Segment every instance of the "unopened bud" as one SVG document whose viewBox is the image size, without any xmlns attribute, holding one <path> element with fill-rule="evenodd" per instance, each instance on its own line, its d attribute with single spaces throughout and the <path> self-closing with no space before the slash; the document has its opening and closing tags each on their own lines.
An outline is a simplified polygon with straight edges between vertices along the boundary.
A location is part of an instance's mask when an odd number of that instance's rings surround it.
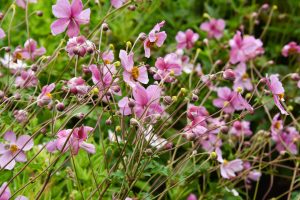
<svg viewBox="0 0 300 200">
<path fill-rule="evenodd" d="M 269 8 L 269 4 L 266 3 L 264 4 L 260 7 L 264 10 L 270 9 Z"/>
<path fill-rule="evenodd" d="M 15 100 L 20 100 L 21 98 L 21 97 L 20 93 L 15 93 L 14 96 Z"/>
<path fill-rule="evenodd" d="M 120 126 L 116 126 L 115 130 L 116 132 L 120 132 L 122 130 Z"/>
<path fill-rule="evenodd" d="M 294 81 L 299 81 L 300 79 L 300 77 L 298 73 L 292 73 L 291 75 L 291 79 Z"/>
<path fill-rule="evenodd" d="M 172 96 L 172 101 L 175 102 L 176 102 L 178 98 L 176 97 L 178 96 Z"/>
<path fill-rule="evenodd" d="M 103 23 L 102 26 L 103 31 L 108 31 L 109 29 L 109 27 L 107 23 Z"/>
<path fill-rule="evenodd" d="M 289 105 L 288 107 L 287 105 L 287 110 L 289 111 L 293 111 L 294 107 L 293 109 L 293 106 Z"/>
<path fill-rule="evenodd" d="M 35 72 L 38 70 L 38 66 L 35 64 L 34 63 L 31 67 L 31 70 Z"/>
<path fill-rule="evenodd" d="M 134 5 L 130 5 L 129 7 L 128 5 L 128 10 L 133 11 L 137 10 L 136 9 L 136 6 Z"/>
<path fill-rule="evenodd" d="M 110 126 L 112 124 L 112 120 L 110 118 L 106 120 L 105 123 L 106 125 Z"/>
<path fill-rule="evenodd" d="M 194 102 L 198 100 L 199 99 L 197 95 L 193 94 L 192 95 L 191 100 Z"/>
<path fill-rule="evenodd" d="M 139 40 L 142 41 L 146 40 L 147 36 L 145 33 L 140 33 L 139 36 Z"/>
<path fill-rule="evenodd" d="M 61 102 L 58 102 L 56 105 L 56 109 L 61 112 L 62 111 L 65 109 L 65 105 Z"/>
<path fill-rule="evenodd" d="M 40 17 L 44 16 L 43 15 L 43 12 L 41 11 L 36 11 L 36 15 Z"/>
<path fill-rule="evenodd" d="M 171 97 L 170 96 L 166 96 L 163 98 L 163 102 L 167 105 L 170 105 L 173 101 Z"/>
<path fill-rule="evenodd" d="M 245 97 L 246 99 L 250 99 L 252 95 L 251 93 L 247 93 Z"/>
<path fill-rule="evenodd" d="M 122 64 L 118 61 L 116 61 L 115 63 L 114 61 L 114 66 L 117 67 L 118 67 Z"/>
<path fill-rule="evenodd" d="M 129 100 L 128 105 L 131 109 L 132 108 L 135 106 L 135 101 L 133 100 Z"/>
<path fill-rule="evenodd" d="M 0 91 L 0 99 L 2 99 L 5 95 L 3 91 L 1 89 Z"/>
<path fill-rule="evenodd" d="M 129 48 L 131 48 L 132 47 L 132 43 L 129 41 L 126 42 L 126 47 Z"/>
<path fill-rule="evenodd" d="M 217 158 L 217 153 L 215 152 L 211 152 L 210 154 L 210 158 L 214 160 L 215 159 Z"/>
<path fill-rule="evenodd" d="M 4 17 L 4 15 L 1 11 L 0 14 L 0 22 Z"/>
<path fill-rule="evenodd" d="M 4 49 L 6 53 L 7 51 L 7 53 L 11 51 L 11 48 L 10 47 L 5 47 Z"/>
<path fill-rule="evenodd" d="M 185 88 L 181 88 L 180 91 L 181 94 L 186 94 L 187 93 L 187 89 Z"/>
<path fill-rule="evenodd" d="M 229 130 L 230 129 L 226 126 L 222 126 L 220 130 L 222 133 L 227 133 Z"/>
<path fill-rule="evenodd" d="M 134 126 L 138 126 L 139 124 L 139 123 L 135 118 L 131 118 L 130 121 L 130 125 Z"/>
<path fill-rule="evenodd" d="M 224 71 L 223 74 L 223 78 L 227 80 L 231 80 L 231 81 L 235 80 L 236 76 L 234 71 L 232 69 L 228 69 Z"/>
</svg>

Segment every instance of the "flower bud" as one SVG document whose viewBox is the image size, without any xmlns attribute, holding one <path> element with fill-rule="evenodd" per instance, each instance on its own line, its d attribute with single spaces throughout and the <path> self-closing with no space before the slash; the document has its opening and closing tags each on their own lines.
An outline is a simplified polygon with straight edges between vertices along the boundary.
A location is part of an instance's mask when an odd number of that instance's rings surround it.
<svg viewBox="0 0 300 200">
<path fill-rule="evenodd" d="M 110 126 L 112 124 L 112 120 L 110 118 L 106 120 L 105 123 L 106 125 Z"/>
<path fill-rule="evenodd" d="M 115 130 L 116 132 L 120 132 L 122 130 L 120 126 L 116 126 Z"/>
<path fill-rule="evenodd" d="M 115 67 L 118 67 L 122 64 L 118 61 L 114 62 Z"/>
<path fill-rule="evenodd" d="M 139 124 L 139 123 L 135 118 L 131 118 L 130 121 L 130 125 L 134 126 L 138 126 Z"/>
<path fill-rule="evenodd" d="M 4 15 L 1 11 L 0 14 L 0 22 L 4 17 Z"/>
<path fill-rule="evenodd" d="M 103 23 L 102 26 L 103 31 L 108 31 L 109 29 L 109 27 L 107 23 Z"/>
<path fill-rule="evenodd" d="M 185 88 L 181 88 L 180 91 L 181 94 L 186 94 L 187 93 L 187 89 Z"/>
<path fill-rule="evenodd" d="M 299 81 L 300 79 L 300 77 L 298 73 L 292 73 L 291 75 L 291 79 L 294 81 Z"/>
<path fill-rule="evenodd" d="M 4 98 L 5 95 L 3 91 L 1 89 L 0 91 L 0 99 Z"/>
<path fill-rule="evenodd" d="M 3 48 L 5 49 L 5 53 L 6 51 L 7 53 L 11 51 L 11 49 L 12 48 L 8 47 Z"/>
<path fill-rule="evenodd" d="M 38 66 L 35 64 L 34 63 L 31 67 L 31 70 L 35 72 L 38 70 Z"/>
<path fill-rule="evenodd" d="M 194 102 L 198 100 L 199 99 L 197 95 L 193 94 L 192 95 L 191 100 Z"/>
<path fill-rule="evenodd" d="M 134 5 L 130 5 L 129 7 L 128 5 L 128 10 L 133 11 L 137 10 L 136 9 L 136 6 Z"/>
<path fill-rule="evenodd" d="M 20 93 L 15 93 L 14 96 L 15 100 L 20 100 L 21 98 L 21 97 Z"/>
<path fill-rule="evenodd" d="M 93 47 L 89 47 L 86 49 L 87 53 L 92 54 L 94 53 L 94 48 Z"/>
<path fill-rule="evenodd" d="M 165 96 L 164 98 L 163 96 L 163 101 L 166 105 L 170 105 L 173 101 L 171 97 L 169 96 Z"/>
<path fill-rule="evenodd" d="M 40 17 L 44 16 L 43 15 L 43 12 L 41 11 L 36 11 L 36 15 Z"/>
<path fill-rule="evenodd" d="M 131 109 L 132 108 L 135 106 L 135 101 L 131 100 L 129 100 L 128 105 Z"/>
<path fill-rule="evenodd" d="M 228 69 L 223 72 L 223 77 L 224 79 L 234 81 L 236 77 L 236 76 L 235 72 L 231 69 Z"/>
<path fill-rule="evenodd" d="M 227 133 L 229 130 L 230 129 L 226 126 L 222 126 L 220 130 L 222 133 Z"/>
<path fill-rule="evenodd" d="M 214 160 L 217 158 L 217 153 L 215 152 L 211 152 L 210 154 L 210 158 Z"/>
<path fill-rule="evenodd" d="M 176 97 L 178 96 L 172 96 L 172 101 L 176 102 L 178 98 Z"/>
<path fill-rule="evenodd" d="M 130 48 L 128 49 L 132 48 L 132 43 L 129 41 L 126 42 L 126 47 Z"/>
<path fill-rule="evenodd" d="M 145 33 L 140 33 L 139 36 L 139 40 L 142 41 L 146 40 L 147 36 Z"/>
<path fill-rule="evenodd" d="M 173 145 L 171 142 L 168 142 L 168 143 L 164 145 L 164 149 L 167 150 L 168 150 L 172 149 Z"/>
<path fill-rule="evenodd" d="M 58 102 L 56 105 L 56 109 L 59 111 L 63 111 L 65 109 L 65 105 L 61 102 Z"/>
<path fill-rule="evenodd" d="M 262 5 L 261 8 L 261 9 L 266 10 L 270 9 L 269 8 L 269 4 L 266 3 Z"/>
</svg>

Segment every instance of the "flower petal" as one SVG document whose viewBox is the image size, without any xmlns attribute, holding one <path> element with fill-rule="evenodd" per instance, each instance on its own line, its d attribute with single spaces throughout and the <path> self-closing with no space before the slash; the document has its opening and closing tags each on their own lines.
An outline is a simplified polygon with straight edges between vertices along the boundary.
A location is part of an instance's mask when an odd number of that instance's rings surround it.
<svg viewBox="0 0 300 200">
<path fill-rule="evenodd" d="M 33 139 L 28 135 L 21 135 L 17 140 L 16 145 L 17 143 L 17 145 L 21 150 L 21 147 L 23 151 L 27 151 L 31 149 L 34 145 Z"/>
<path fill-rule="evenodd" d="M 70 22 L 70 20 L 69 19 L 65 19 L 61 18 L 63 19 L 59 19 L 55 21 L 51 24 L 51 31 L 53 35 L 56 35 L 61 33 L 65 31 Z"/>
</svg>

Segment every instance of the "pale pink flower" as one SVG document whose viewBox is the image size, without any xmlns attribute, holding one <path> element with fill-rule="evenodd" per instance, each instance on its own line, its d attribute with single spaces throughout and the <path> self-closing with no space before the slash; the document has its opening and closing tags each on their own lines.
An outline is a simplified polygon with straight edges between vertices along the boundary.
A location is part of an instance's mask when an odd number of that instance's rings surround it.
<svg viewBox="0 0 300 200">
<path fill-rule="evenodd" d="M 179 31 L 176 36 L 176 40 L 178 44 L 177 43 L 177 48 L 182 49 L 186 48 L 187 49 L 191 49 L 194 45 L 194 43 L 198 40 L 199 36 L 196 32 L 195 34 L 191 29 L 189 29 L 184 32 L 180 31 Z"/>
<path fill-rule="evenodd" d="M 191 193 L 187 198 L 186 200 L 198 200 L 197 196 L 196 195 Z"/>
<path fill-rule="evenodd" d="M 237 31 L 237 32 L 233 38 L 229 42 L 230 48 L 231 46 L 230 57 L 230 61 L 233 65 L 239 62 L 245 62 L 256 57 L 264 52 L 263 48 L 263 44 L 261 40 L 257 39 L 252 36 L 246 36 L 242 37 L 241 32 Z"/>
<path fill-rule="evenodd" d="M 231 160 L 233 161 L 228 161 L 224 159 L 223 161 L 223 158 L 220 166 L 221 176 L 226 179 L 230 179 L 236 177 L 236 173 L 242 171 L 243 169 L 243 161 L 239 159 Z"/>
<path fill-rule="evenodd" d="M 183 134 L 186 139 L 191 140 L 198 139 L 202 137 L 208 131 L 207 127 L 207 123 L 206 122 L 205 117 L 198 116 L 197 118 L 196 118 L 183 129 Z"/>
<path fill-rule="evenodd" d="M 44 86 L 43 86 L 42 90 L 40 94 L 37 98 L 37 105 L 41 107 L 45 105 L 47 105 L 51 104 L 52 100 L 52 96 L 51 92 L 54 90 L 55 86 L 55 85 L 53 82 L 52 84 Z"/>
<path fill-rule="evenodd" d="M 240 93 L 233 91 L 230 88 L 226 87 L 220 87 L 222 88 L 218 88 L 217 92 L 218 94 L 218 98 L 213 100 L 213 105 L 219 108 L 222 108 L 225 113 L 232 113 L 236 110 L 241 110 L 246 109 L 251 112 L 253 111 L 253 109 L 249 103 L 242 97 Z"/>
<path fill-rule="evenodd" d="M 278 134 L 282 131 L 284 127 L 283 126 L 283 122 L 280 118 L 280 113 L 278 113 L 273 117 L 271 127 L 271 131 L 272 135 Z"/>
<path fill-rule="evenodd" d="M 103 52 L 101 56 L 101 57 L 105 64 L 111 64 L 114 60 L 114 54 L 112 50 L 108 50 L 108 51 Z"/>
<path fill-rule="evenodd" d="M 279 153 L 283 154 L 287 151 L 294 155 L 298 154 L 298 148 L 297 143 L 300 139 L 300 137 L 299 133 L 296 129 L 295 127 L 288 127 L 283 130 L 283 131 L 278 133 L 272 132 L 272 138 L 275 143 L 276 141 L 276 148 Z"/>
<path fill-rule="evenodd" d="M 199 139 L 201 146 L 204 150 L 211 153 L 212 152 L 216 152 L 221 151 L 220 148 L 222 146 L 222 142 L 221 138 L 220 138 L 215 134 L 209 133 L 211 134 L 208 134 L 204 136 Z"/>
<path fill-rule="evenodd" d="M 200 25 L 200 29 L 208 33 L 207 37 L 209 38 L 213 38 L 220 39 L 223 35 L 224 30 L 225 26 L 225 21 L 222 19 L 210 19 L 210 21 L 205 22 Z"/>
<path fill-rule="evenodd" d="M 231 130 L 230 128 L 229 133 L 234 135 L 238 137 L 247 136 L 253 135 L 252 134 L 252 132 L 250 128 L 250 122 L 248 121 L 244 121 L 245 120 L 241 121 L 235 121 L 232 125 Z"/>
<path fill-rule="evenodd" d="M 250 171 L 247 177 L 247 179 L 249 179 L 253 181 L 258 181 L 260 178 L 262 174 L 260 171 L 256 170 L 251 170 L 253 171 Z"/>
<path fill-rule="evenodd" d="M 284 57 L 288 57 L 291 54 L 299 54 L 300 52 L 300 47 L 297 43 L 292 41 L 293 42 L 290 42 L 283 47 L 281 52 Z"/>
<path fill-rule="evenodd" d="M 253 86 L 250 78 L 247 72 L 246 65 L 245 63 L 240 63 L 236 68 L 234 71 L 236 75 L 236 77 L 234 81 L 234 85 L 233 86 L 234 90 L 237 90 L 239 88 L 245 89 L 249 91 L 251 91 L 253 90 Z"/>
<path fill-rule="evenodd" d="M 128 55 L 126 51 L 122 50 L 121 50 L 119 54 L 119 57 L 121 61 L 121 63 L 124 69 L 123 73 L 123 77 L 124 81 L 130 85 L 132 87 L 133 87 L 140 82 L 144 84 L 147 84 L 149 81 L 147 72 L 147 68 L 144 66 L 139 67 L 135 66 L 134 65 L 134 61 L 133 56 L 134 56 L 133 52 L 130 52 Z"/>
<path fill-rule="evenodd" d="M 0 190 L 0 200 L 9 200 L 11 196 L 11 193 L 9 187 L 7 186 L 7 182 L 5 182 L 1 185 Z"/>
<path fill-rule="evenodd" d="M 187 116 L 190 120 L 194 120 L 198 117 L 207 117 L 209 114 L 205 107 L 201 106 L 196 106 L 192 104 L 190 104 L 189 103 L 187 112 Z"/>
<path fill-rule="evenodd" d="M 13 113 L 14 116 L 17 122 L 22 123 L 23 123 L 27 122 L 28 118 L 28 112 L 25 110 L 15 110 Z"/>
<path fill-rule="evenodd" d="M 28 39 L 25 43 L 23 48 L 18 47 L 15 51 L 14 54 L 18 56 L 18 55 L 21 56 L 22 59 L 31 60 L 33 61 L 37 57 L 44 55 L 46 53 L 46 49 L 43 47 L 37 48 L 37 43 L 36 41 L 32 39 Z"/>
<path fill-rule="evenodd" d="M 16 4 L 20 7 L 24 9 L 26 9 L 26 4 L 29 3 L 37 3 L 37 0 L 16 0 Z"/>
<path fill-rule="evenodd" d="M 271 75 L 269 78 L 268 76 L 263 80 L 267 83 L 266 84 L 273 95 L 274 102 L 276 106 L 277 106 L 281 113 L 282 114 L 288 115 L 287 111 L 284 108 L 281 103 L 281 101 L 284 101 L 284 89 L 281 82 L 279 80 L 278 75 Z"/>
<path fill-rule="evenodd" d="M 73 37 L 78 35 L 80 31 L 80 25 L 89 23 L 90 19 L 90 8 L 83 10 L 83 5 L 81 0 L 73 0 L 71 5 L 68 0 L 57 0 L 56 4 L 52 6 L 52 11 L 55 17 L 59 18 L 51 24 L 51 31 L 54 36 L 63 32 L 67 29 L 67 33 L 69 37 Z"/>
<path fill-rule="evenodd" d="M 145 57 L 148 58 L 151 56 L 151 49 L 155 44 L 157 47 L 161 47 L 163 44 L 167 36 L 166 32 L 165 31 L 161 31 L 160 33 L 160 29 L 165 25 L 165 21 L 162 21 L 154 26 L 154 27 L 150 32 L 148 36 L 144 42 L 144 45 Z"/>
<path fill-rule="evenodd" d="M 162 80 L 165 82 L 171 82 L 175 80 L 174 76 L 179 76 L 182 72 L 181 60 L 180 59 L 176 53 L 169 53 L 171 54 L 167 54 L 164 58 L 161 57 L 157 58 L 156 62 L 155 63 L 155 67 L 158 69 L 155 75 L 153 76 L 155 80 Z M 172 77 L 171 74 L 173 75 Z"/>
<path fill-rule="evenodd" d="M 146 89 L 140 85 L 136 85 L 133 89 L 133 98 L 135 99 L 130 99 L 127 97 L 122 98 L 119 102 L 118 105 L 120 109 L 121 114 L 125 115 L 129 115 L 132 114 L 132 110 L 129 106 L 129 101 L 133 101 L 135 105 L 134 104 L 133 110 L 135 114 L 139 117 L 150 117 L 161 114 L 163 111 L 163 109 L 160 104 L 161 90 L 160 86 L 155 85 L 151 85 Z"/>
<path fill-rule="evenodd" d="M 114 8 L 119 8 L 128 0 L 110 0 L 111 4 Z"/>
<path fill-rule="evenodd" d="M 80 77 L 75 77 L 71 79 L 67 82 L 68 89 L 69 88 L 71 93 L 75 94 L 84 95 L 88 92 L 90 87 L 86 85 L 85 80 Z"/>
<path fill-rule="evenodd" d="M 93 131 L 93 128 L 88 126 L 83 126 L 83 125 L 80 127 L 76 127 L 72 132 L 72 129 L 68 129 L 59 131 L 57 134 L 57 139 L 54 140 L 49 142 L 46 147 L 49 152 L 53 152 L 57 150 L 65 152 L 69 149 L 73 155 L 77 155 L 79 151 L 81 148 L 88 152 L 89 153 L 93 154 L 97 151 L 96 150 L 94 145 L 86 142 L 88 138 L 88 134 Z"/>
<path fill-rule="evenodd" d="M 38 84 L 38 79 L 36 77 L 34 72 L 30 69 L 26 71 L 21 71 L 21 72 L 20 76 L 17 76 L 15 82 L 16 86 L 22 88 L 34 87 L 35 86 Z"/>
<path fill-rule="evenodd" d="M 0 39 L 3 39 L 6 35 L 2 28 L 0 28 Z"/>
<path fill-rule="evenodd" d="M 66 50 L 67 51 L 69 56 L 72 57 L 72 56 L 77 55 L 83 57 L 85 56 L 87 52 L 91 50 L 94 51 L 95 49 L 95 45 L 89 40 L 88 40 L 83 36 L 79 36 L 77 37 L 73 37 L 69 39 L 67 43 Z"/>
<path fill-rule="evenodd" d="M 9 170 L 13 169 L 17 161 L 18 162 L 26 162 L 27 160 L 25 152 L 30 150 L 33 147 L 34 143 L 32 138 L 28 135 L 22 135 L 17 138 L 14 132 L 10 131 L 9 131 L 5 133 L 4 138 L 8 143 L 0 143 L 0 153 L 1 155 L 0 160 L 0 164 L 1 168 L 5 167 L 4 168 Z"/>
</svg>

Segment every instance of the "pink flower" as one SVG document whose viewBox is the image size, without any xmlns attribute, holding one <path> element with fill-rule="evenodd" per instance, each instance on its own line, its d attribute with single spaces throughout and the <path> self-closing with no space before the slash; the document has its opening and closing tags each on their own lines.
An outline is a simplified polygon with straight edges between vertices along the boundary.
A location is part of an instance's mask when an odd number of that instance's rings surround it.
<svg viewBox="0 0 300 200">
<path fill-rule="evenodd" d="M 180 59 L 177 54 L 173 53 L 169 53 L 171 54 L 167 54 L 164 58 L 161 57 L 157 58 L 157 59 L 155 63 L 156 68 L 158 69 L 156 74 L 154 75 L 154 79 L 157 80 L 162 80 L 165 82 L 172 82 L 175 80 L 174 77 L 170 76 L 170 74 L 174 75 L 175 76 L 179 76 L 182 72 L 181 60 Z"/>
<path fill-rule="evenodd" d="M 112 50 L 108 50 L 108 51 L 103 52 L 101 56 L 103 61 L 104 61 L 105 64 L 111 64 L 113 62 L 114 58 L 114 54 Z"/>
<path fill-rule="evenodd" d="M 204 117 L 199 116 L 186 126 L 183 131 L 184 135 L 185 138 L 189 140 L 199 139 L 200 138 L 206 133 L 207 133 L 207 124 Z"/>
<path fill-rule="evenodd" d="M 11 196 L 11 193 L 9 187 L 7 186 L 7 182 L 4 182 L 0 188 L 0 200 L 9 200 Z"/>
<path fill-rule="evenodd" d="M 57 150 L 65 152 L 70 149 L 70 150 L 73 155 L 77 155 L 79 151 L 80 147 L 89 153 L 93 154 L 96 152 L 95 147 L 94 145 L 86 142 L 88 135 L 94 129 L 91 127 L 82 125 L 83 126 L 74 128 L 73 132 L 72 133 L 72 129 L 68 129 L 59 131 L 57 134 L 57 139 L 48 143 L 46 147 L 49 152 L 53 152 Z"/>
<path fill-rule="evenodd" d="M 18 55 L 16 56 L 21 56 L 21 58 L 28 60 L 35 60 L 35 58 L 41 56 L 46 53 L 46 49 L 44 47 L 38 48 L 37 47 L 37 43 L 36 41 L 32 39 L 29 39 L 25 42 L 24 47 L 25 48 L 20 48 L 20 47 L 15 50 L 14 54 Z"/>
<path fill-rule="evenodd" d="M 225 27 L 225 21 L 222 19 L 211 19 L 210 21 L 202 23 L 200 26 L 200 29 L 208 33 L 208 38 L 214 38 L 219 39 L 223 36 L 223 32 Z"/>
<path fill-rule="evenodd" d="M 272 135 L 277 134 L 279 134 L 283 129 L 283 122 L 280 118 L 280 114 L 278 113 L 273 117 L 272 121 L 271 130 Z"/>
<path fill-rule="evenodd" d="M 51 93 L 55 87 L 55 85 L 53 82 L 52 84 L 44 86 L 43 87 L 40 95 L 38 96 L 37 101 L 37 105 L 41 107 L 45 105 L 47 105 L 51 104 L 52 100 L 52 96 Z"/>
<path fill-rule="evenodd" d="M 130 85 L 132 87 L 133 87 L 139 82 L 144 83 L 142 84 L 147 84 L 149 81 L 147 72 L 147 68 L 144 66 L 140 67 L 134 66 L 134 62 L 133 57 L 134 56 L 133 52 L 130 52 L 128 55 L 126 51 L 122 50 L 121 50 L 119 54 L 119 58 L 121 59 L 121 63 L 124 69 L 123 76 L 124 81 Z"/>
<path fill-rule="evenodd" d="M 69 37 L 73 37 L 78 35 L 80 31 L 80 25 L 89 23 L 90 19 L 90 8 L 83 10 L 83 5 L 81 0 L 73 0 L 71 6 L 68 0 L 57 0 L 56 4 L 52 6 L 52 11 L 55 17 L 59 18 L 51 24 L 51 31 L 54 36 L 63 32 L 68 28 L 67 33 Z"/>
<path fill-rule="evenodd" d="M 16 4 L 20 7 L 24 9 L 26 9 L 26 5 L 27 1 L 29 3 L 37 3 L 37 0 L 16 0 Z"/>
<path fill-rule="evenodd" d="M 261 172 L 257 170 L 252 170 L 254 171 L 250 171 L 247 177 L 249 179 L 253 181 L 258 181 L 260 178 L 262 174 Z"/>
<path fill-rule="evenodd" d="M 186 200 L 197 200 L 198 199 L 196 195 L 191 193 L 187 198 Z"/>
<path fill-rule="evenodd" d="M 226 179 L 230 179 L 236 177 L 236 173 L 242 171 L 243 169 L 243 161 L 239 159 L 231 160 L 233 161 L 228 161 L 224 159 L 224 161 L 222 158 L 221 163 L 220 170 L 221 172 L 221 176 Z"/>
<path fill-rule="evenodd" d="M 229 133 L 230 133 L 238 137 L 244 136 L 248 136 L 252 135 L 252 132 L 250 128 L 250 122 L 246 121 L 235 121 L 232 126 L 230 130 L 229 129 Z"/>
<path fill-rule="evenodd" d="M 278 76 L 279 75 L 271 75 L 269 78 L 268 76 L 263 80 L 267 83 L 266 84 L 273 95 L 274 102 L 276 106 L 277 106 L 281 113 L 282 114 L 288 115 L 287 111 L 285 110 L 280 101 L 284 101 L 284 89 L 281 82 L 279 81 Z"/>
<path fill-rule="evenodd" d="M 110 0 L 111 4 L 114 8 L 119 8 L 128 0 Z"/>
<path fill-rule="evenodd" d="M 95 49 L 95 45 L 92 42 L 88 40 L 83 36 L 79 36 L 77 37 L 73 37 L 69 39 L 67 43 L 66 50 L 67 51 L 69 56 L 71 57 L 75 55 L 77 55 L 83 57 L 85 56 L 87 52 L 96 50 Z"/>
<path fill-rule="evenodd" d="M 89 68 L 92 73 L 92 80 L 95 85 L 97 85 L 97 86 L 99 90 L 100 96 L 107 90 L 107 93 L 118 94 L 116 95 L 121 95 L 121 91 L 119 86 L 117 85 L 118 79 L 113 79 L 113 76 L 116 72 L 115 66 L 111 64 L 104 64 L 106 65 L 101 65 L 100 68 L 95 65 L 90 65 Z M 105 100 L 110 97 L 108 96 L 103 99 Z"/>
<path fill-rule="evenodd" d="M 150 50 L 155 44 L 157 47 L 161 47 L 163 44 L 167 36 L 166 32 L 165 31 L 161 31 L 160 33 L 160 29 L 165 25 L 165 21 L 162 21 L 154 26 L 154 27 L 150 32 L 147 38 L 144 42 L 144 45 L 145 57 L 149 58 L 151 54 Z"/>
<path fill-rule="evenodd" d="M 159 102 L 161 95 L 161 89 L 159 86 L 155 85 L 151 85 L 146 89 L 140 85 L 136 85 L 133 89 L 133 95 L 134 99 L 130 99 L 127 97 L 122 98 L 119 102 L 118 105 L 120 109 L 120 112 L 124 115 L 128 115 L 132 114 L 132 110 L 129 106 L 129 101 L 133 101 L 135 105 L 134 104 L 133 110 L 135 114 L 139 117 L 152 117 L 160 114 L 164 111 Z"/>
<path fill-rule="evenodd" d="M 237 32 L 233 38 L 229 42 L 230 48 L 231 46 L 230 57 L 230 61 L 233 65 L 239 62 L 245 62 L 256 57 L 264 52 L 263 48 L 263 44 L 261 40 L 260 39 L 256 39 L 252 36 L 246 36 L 242 37 L 241 32 L 237 31 Z"/>
<path fill-rule="evenodd" d="M 71 93 L 75 94 L 84 95 L 88 92 L 89 88 L 90 87 L 86 85 L 85 80 L 80 77 L 75 77 L 71 79 L 67 82 L 68 89 L 69 88 Z"/>
<path fill-rule="evenodd" d="M 27 161 L 25 152 L 29 150 L 33 147 L 34 143 L 32 138 L 28 135 L 22 135 L 17 138 L 14 132 L 10 131 L 9 131 L 5 133 L 4 138 L 8 143 L 0 143 L 0 153 L 1 155 L 0 160 L 0 164 L 1 168 L 5 167 L 4 168 L 9 170 L 13 169 L 17 161 L 18 162 L 25 162 Z"/>
<path fill-rule="evenodd" d="M 287 127 L 286 129 L 281 132 L 277 133 L 276 132 L 272 132 L 272 138 L 275 143 L 276 141 L 276 148 L 279 153 L 283 154 L 287 151 L 294 155 L 298 154 L 298 149 L 297 142 L 299 141 L 300 137 L 299 133 L 296 129 L 295 127 Z"/>
<path fill-rule="evenodd" d="M 234 90 L 237 90 L 240 86 L 240 88 L 245 89 L 249 91 L 251 91 L 253 90 L 253 86 L 246 69 L 246 64 L 244 63 L 240 63 L 236 68 L 234 71 L 236 75 L 236 77 L 234 81 L 234 87 L 233 85 Z"/>
<path fill-rule="evenodd" d="M 189 103 L 187 112 L 187 116 L 190 120 L 194 120 L 198 117 L 207 117 L 209 114 L 205 107 L 201 106 L 197 106 L 190 104 Z"/>
<path fill-rule="evenodd" d="M 206 151 L 211 153 L 212 152 L 216 152 L 221 151 L 220 148 L 222 146 L 222 142 L 221 138 L 220 138 L 215 134 L 210 134 L 212 133 L 208 134 L 204 136 L 199 140 L 202 148 Z"/>
<path fill-rule="evenodd" d="M 180 31 L 177 33 L 176 38 L 177 44 L 178 42 L 177 48 L 182 49 L 186 48 L 187 49 L 191 49 L 194 45 L 194 43 L 198 40 L 199 36 L 196 32 L 195 34 L 191 29 L 189 29 L 184 32 Z"/>
<path fill-rule="evenodd" d="M 4 38 L 6 35 L 2 28 L 0 28 L 0 39 Z"/>
<path fill-rule="evenodd" d="M 34 72 L 30 69 L 26 71 L 21 71 L 21 72 L 20 76 L 17 76 L 15 82 L 16 86 L 22 88 L 34 87 L 35 86 L 38 84 L 38 79 L 36 77 Z"/>
<path fill-rule="evenodd" d="M 246 109 L 251 112 L 253 111 L 253 109 L 249 103 L 242 97 L 240 93 L 233 91 L 232 91 L 227 87 L 222 87 L 217 90 L 218 96 L 218 98 L 213 100 L 213 105 L 219 108 L 222 108 L 225 113 L 232 113 L 236 110 L 241 110 Z"/>
<path fill-rule="evenodd" d="M 284 57 L 288 57 L 291 54 L 299 54 L 300 52 L 300 47 L 297 43 L 292 41 L 293 42 L 290 42 L 283 47 L 281 52 Z"/>
</svg>

